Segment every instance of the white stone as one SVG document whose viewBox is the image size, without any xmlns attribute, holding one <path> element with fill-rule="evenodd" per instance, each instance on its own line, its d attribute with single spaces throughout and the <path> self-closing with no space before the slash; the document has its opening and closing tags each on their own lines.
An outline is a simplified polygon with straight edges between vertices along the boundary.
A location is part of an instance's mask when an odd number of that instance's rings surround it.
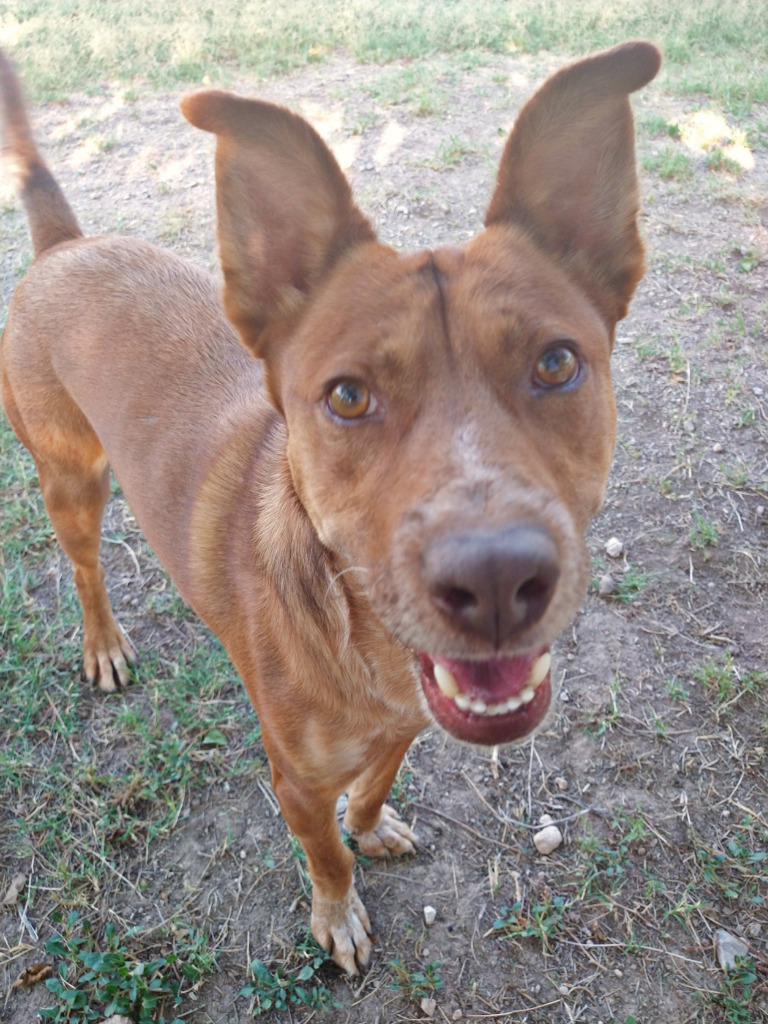
<svg viewBox="0 0 768 1024">
<path fill-rule="evenodd" d="M 560 846 L 563 840 L 562 834 L 557 826 L 551 824 L 546 826 L 534 835 L 533 840 L 535 846 L 538 852 L 544 855 L 549 855 Z"/>
<path fill-rule="evenodd" d="M 425 923 L 429 926 L 433 924 L 436 918 L 436 909 L 432 906 L 426 904 L 423 908 L 423 915 Z"/>
<path fill-rule="evenodd" d="M 609 557 L 614 558 L 620 557 L 624 550 L 624 546 L 622 541 L 616 537 L 612 537 L 605 543 L 605 550 Z"/>
</svg>

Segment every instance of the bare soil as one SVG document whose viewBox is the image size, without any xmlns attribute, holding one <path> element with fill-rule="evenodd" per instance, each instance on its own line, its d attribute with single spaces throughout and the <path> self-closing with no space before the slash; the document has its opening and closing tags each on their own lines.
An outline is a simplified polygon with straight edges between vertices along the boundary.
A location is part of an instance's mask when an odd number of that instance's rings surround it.
<svg viewBox="0 0 768 1024">
<path fill-rule="evenodd" d="M 408 861 L 361 864 L 357 881 L 376 930 L 376 954 L 365 978 L 348 980 L 329 964 L 319 974 L 338 1004 L 323 1013 L 297 1006 L 265 1020 L 374 1022 L 420 1020 L 433 1008 L 396 981 L 438 960 L 443 986 L 434 992 L 434 1020 L 711 1022 L 768 1020 L 768 878 L 759 856 L 768 849 L 768 738 L 766 568 L 768 498 L 766 288 L 768 226 L 766 145 L 749 173 L 712 170 L 695 154 L 691 179 L 642 174 L 649 269 L 628 319 L 619 325 L 614 364 L 620 423 L 615 463 L 605 504 L 590 533 L 594 586 L 556 652 L 560 694 L 548 725 L 529 745 L 495 754 L 459 747 L 433 727 L 411 749 L 395 799 L 421 840 L 418 855 Z M 559 60 L 511 55 L 464 67 L 455 60 L 436 61 L 424 73 L 410 66 L 360 67 L 340 56 L 285 78 L 232 82 L 236 90 L 285 103 L 305 115 L 333 145 L 384 240 L 404 249 L 461 240 L 479 230 L 506 132 L 520 104 Z M 306 889 L 284 824 L 276 813 L 264 770 L 193 790 L 168 838 L 112 851 L 108 886 L 96 900 L 106 920 L 152 927 L 180 915 L 209 930 L 219 950 L 218 969 L 182 1009 L 190 1024 L 245 1020 L 252 1002 L 239 994 L 253 958 L 294 968 L 309 919 Z M 99 93 L 35 109 L 36 131 L 86 233 L 120 232 L 146 238 L 216 268 L 211 140 L 182 121 L 174 95 L 144 94 L 124 102 L 121 90 L 105 82 Z M 120 621 L 140 651 L 159 652 L 169 687 L 178 653 L 211 641 L 193 618 L 146 608 L 145 596 L 165 589 L 164 577 L 117 494 L 105 530 L 121 529 L 128 542 L 104 546 Z M 40 941 L 32 943 L 14 908 L 0 908 L 0 933 L 9 947 L 25 941 L 25 953 L 0 967 L 0 1020 L 22 1024 L 52 1000 L 43 987 L 9 989 L 19 972 L 42 959 L 51 921 L 37 919 Z M 741 1019 L 707 997 L 721 991 L 724 977 L 713 951 L 718 927 L 745 938 L 758 969 Z M 635 99 L 640 157 L 652 157 L 677 141 L 643 123 L 685 117 L 704 103 L 670 98 L 654 84 Z M 46 573 L 30 598 L 36 615 L 54 617 L 71 576 L 53 545 Z M 3 296 L 7 302 L 27 243 L 21 210 L 4 216 Z M 543 812 L 560 823 L 565 843 L 547 858 L 537 853 L 530 839 Z M 97 729 L 104 713 L 102 698 L 83 685 L 83 729 Z M 243 735 L 254 726 L 253 713 L 234 679 L 230 699 L 242 702 Z M 511 936 L 493 924 L 517 902 Z M 31 870 L 11 849 L 0 870 Z M 621 557 L 608 558 L 604 545 L 613 535 L 624 543 Z M 606 572 L 617 587 L 609 597 L 597 593 Z M 141 708 L 141 681 L 123 698 Z M 424 925 L 423 906 L 436 908 L 435 924 Z M 112 752 L 116 772 L 124 765 L 119 743 Z"/>
</svg>

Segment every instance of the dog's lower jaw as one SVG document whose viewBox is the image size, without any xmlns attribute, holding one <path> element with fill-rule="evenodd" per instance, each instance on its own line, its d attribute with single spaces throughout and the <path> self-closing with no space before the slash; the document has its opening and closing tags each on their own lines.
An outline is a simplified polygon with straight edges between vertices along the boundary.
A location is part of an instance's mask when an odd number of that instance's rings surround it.
<svg viewBox="0 0 768 1024">
<path fill-rule="evenodd" d="M 460 741 L 485 746 L 503 745 L 524 740 L 542 724 L 550 707 L 552 692 L 549 650 L 545 650 L 514 657 L 497 658 L 486 661 L 456 661 L 419 654 L 421 666 L 421 686 L 432 716 L 442 728 Z"/>
<path fill-rule="evenodd" d="M 366 910 L 357 893 L 354 883 L 350 883 L 350 888 L 344 896 L 337 899 L 325 897 L 315 889 L 312 900 L 311 929 L 316 941 L 331 954 L 333 960 L 350 975 L 357 975 L 360 969 L 369 960 L 372 949 L 370 921 Z"/>
</svg>

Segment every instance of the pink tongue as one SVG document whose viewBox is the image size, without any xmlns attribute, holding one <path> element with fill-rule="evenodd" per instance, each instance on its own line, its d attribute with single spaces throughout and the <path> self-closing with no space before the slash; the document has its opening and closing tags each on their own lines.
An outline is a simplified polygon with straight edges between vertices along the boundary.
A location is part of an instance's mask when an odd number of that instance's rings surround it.
<svg viewBox="0 0 768 1024">
<path fill-rule="evenodd" d="M 462 693 L 472 697 L 482 698 L 487 704 L 500 703 L 510 697 L 518 696 L 525 686 L 530 674 L 531 667 L 541 653 L 534 652 L 522 656 L 492 659 L 487 661 L 457 661 L 440 658 L 432 659 L 435 664 L 439 664 L 452 673 Z"/>
</svg>

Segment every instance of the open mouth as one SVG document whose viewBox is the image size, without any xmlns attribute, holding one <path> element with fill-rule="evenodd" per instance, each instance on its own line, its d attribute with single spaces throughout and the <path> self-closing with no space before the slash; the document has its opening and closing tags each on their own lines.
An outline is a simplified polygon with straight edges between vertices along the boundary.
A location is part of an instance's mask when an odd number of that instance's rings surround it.
<svg viewBox="0 0 768 1024">
<path fill-rule="evenodd" d="M 514 657 L 504 657 L 481 661 L 444 659 L 420 653 L 422 688 L 434 718 L 447 731 L 460 740 L 483 745 L 493 745 L 507 743 L 523 738 L 538 726 L 548 711 L 551 699 L 550 654 L 545 650 Z"/>
</svg>

